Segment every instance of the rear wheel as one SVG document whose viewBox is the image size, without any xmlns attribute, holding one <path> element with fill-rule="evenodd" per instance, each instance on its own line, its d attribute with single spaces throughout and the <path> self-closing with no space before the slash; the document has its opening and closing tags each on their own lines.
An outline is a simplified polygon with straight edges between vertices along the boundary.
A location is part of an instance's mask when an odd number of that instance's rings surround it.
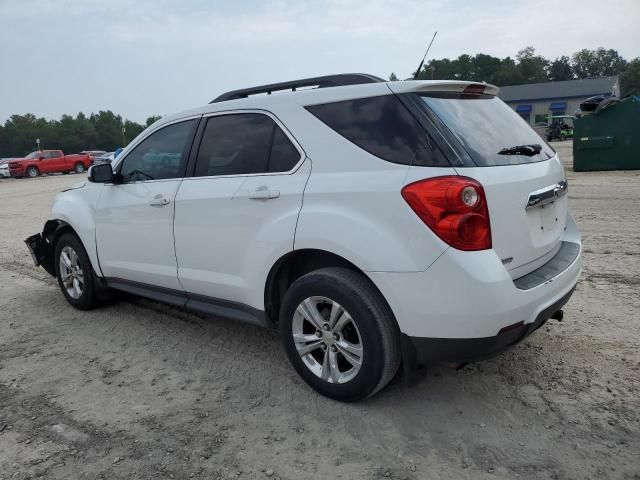
<svg viewBox="0 0 640 480">
<path fill-rule="evenodd" d="M 81 163 L 81 162 L 77 162 L 74 168 L 74 169 L 76 173 L 83 173 L 85 169 L 84 164 Z"/>
<path fill-rule="evenodd" d="M 91 309 L 97 306 L 98 302 L 97 289 L 95 284 L 94 273 L 87 254 L 79 239 L 73 233 L 65 233 L 57 240 L 54 255 L 54 262 L 56 274 L 61 291 L 69 303 L 76 308 L 83 310 Z"/>
<path fill-rule="evenodd" d="M 32 178 L 36 177 L 39 175 L 39 171 L 36 167 L 32 166 L 28 167 L 25 173 L 26 176 Z"/>
<path fill-rule="evenodd" d="M 305 275 L 294 282 L 284 296 L 280 316 L 280 329 L 285 349 L 294 368 L 306 382 L 321 394 L 342 401 L 355 401 L 371 396 L 381 389 L 393 378 L 400 364 L 399 331 L 388 305 L 367 278 L 356 272 L 341 268 L 324 268 Z"/>
</svg>

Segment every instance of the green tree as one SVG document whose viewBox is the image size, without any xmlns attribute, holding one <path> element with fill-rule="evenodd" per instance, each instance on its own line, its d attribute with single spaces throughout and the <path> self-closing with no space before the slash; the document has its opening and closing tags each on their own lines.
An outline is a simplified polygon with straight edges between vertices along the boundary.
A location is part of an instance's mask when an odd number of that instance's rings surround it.
<svg viewBox="0 0 640 480">
<path fill-rule="evenodd" d="M 494 74 L 491 82 L 489 82 L 498 86 L 515 85 L 523 83 L 522 79 L 515 60 L 509 57 L 503 58 L 498 69 Z"/>
<path fill-rule="evenodd" d="M 516 56 L 517 62 L 517 69 L 523 83 L 538 83 L 548 81 L 547 71 L 550 62 L 545 58 L 535 54 L 535 49 L 530 46 L 519 51 Z"/>
<path fill-rule="evenodd" d="M 143 131 L 145 127 L 135 122 L 128 120 L 124 121 L 125 135 L 125 142 L 122 146 L 126 145 Z"/>
<path fill-rule="evenodd" d="M 466 55 L 462 55 L 453 60 L 447 59 L 433 59 L 426 64 L 420 74 L 418 79 L 443 79 L 466 80 L 491 83 L 498 85 L 506 85 L 523 83 L 516 66 L 515 62 L 509 57 L 502 59 L 484 54 L 478 54 L 474 56 Z"/>
<path fill-rule="evenodd" d="M 615 49 L 605 49 L 601 47 L 596 50 L 583 49 L 573 54 L 571 61 L 573 73 L 579 78 L 583 78 L 618 75 L 623 72 L 626 66 L 626 62 Z"/>
<path fill-rule="evenodd" d="M 152 115 L 146 119 L 146 123 L 145 126 L 148 127 L 152 125 L 154 123 L 162 118 L 162 116 L 158 115 Z"/>
<path fill-rule="evenodd" d="M 562 56 L 557 58 L 550 64 L 548 72 L 549 76 L 549 80 L 554 81 L 561 81 L 572 80 L 574 77 L 570 58 L 567 56 Z"/>
<path fill-rule="evenodd" d="M 399 80 L 395 73 L 393 71 L 389 76 L 389 81 L 397 81 Z"/>
<path fill-rule="evenodd" d="M 635 58 L 627 64 L 625 71 L 620 76 L 620 96 L 633 95 L 640 95 L 640 58 Z"/>
<path fill-rule="evenodd" d="M 36 139 L 40 139 L 41 148 L 47 148 L 47 146 L 52 145 L 55 139 L 50 124 L 43 118 L 37 118 L 32 114 L 27 114 L 23 115 L 13 115 L 5 122 L 4 131 L 5 145 L 3 145 L 1 150 L 3 155 L 16 155 L 21 156 L 37 149 Z"/>
<path fill-rule="evenodd" d="M 75 118 L 68 115 L 63 115 L 59 121 L 50 122 L 52 133 L 56 141 L 56 145 L 51 148 L 59 148 L 63 150 L 67 153 L 76 153 L 84 150 L 97 148 L 98 140 L 98 135 L 92 122 L 82 113 L 78 113 Z"/>
<path fill-rule="evenodd" d="M 98 140 L 97 149 L 113 151 L 117 147 L 125 145 L 125 140 L 122 129 L 124 125 L 121 116 L 117 115 L 110 111 L 99 111 L 98 114 L 92 114 L 90 119 L 94 126 L 98 136 Z"/>
<path fill-rule="evenodd" d="M 489 83 L 495 83 L 495 74 L 499 71 L 502 61 L 500 58 L 484 54 L 478 54 L 472 59 L 471 66 L 472 64 L 470 75 L 473 80 L 478 81 L 483 81 Z"/>
</svg>

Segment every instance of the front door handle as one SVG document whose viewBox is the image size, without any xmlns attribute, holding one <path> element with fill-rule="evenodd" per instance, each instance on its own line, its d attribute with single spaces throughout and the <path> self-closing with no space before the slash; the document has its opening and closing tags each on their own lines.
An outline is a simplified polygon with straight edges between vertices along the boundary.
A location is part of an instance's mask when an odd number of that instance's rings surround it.
<svg viewBox="0 0 640 480">
<path fill-rule="evenodd" d="M 171 202 L 168 198 L 161 194 L 157 194 L 150 200 L 149 205 L 154 206 L 165 206 L 167 205 Z"/>
<path fill-rule="evenodd" d="M 252 191 L 249 192 L 248 197 L 249 199 L 265 200 L 278 198 L 280 196 L 280 192 L 276 190 L 271 190 L 266 186 L 261 186 Z"/>
</svg>

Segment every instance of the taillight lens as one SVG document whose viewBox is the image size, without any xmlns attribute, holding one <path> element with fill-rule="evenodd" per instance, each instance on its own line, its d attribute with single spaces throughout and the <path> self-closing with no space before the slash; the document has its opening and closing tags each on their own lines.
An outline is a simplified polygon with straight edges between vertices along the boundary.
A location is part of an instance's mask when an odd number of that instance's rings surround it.
<svg viewBox="0 0 640 480">
<path fill-rule="evenodd" d="M 491 230 L 486 198 L 482 184 L 470 178 L 458 176 L 443 176 L 414 182 L 404 187 L 401 192 L 404 199 L 419 217 L 435 234 L 452 247 L 462 250 L 471 251 L 491 249 Z"/>
<path fill-rule="evenodd" d="M 466 94 L 484 94 L 486 87 L 486 85 L 480 84 L 470 84 L 464 88 L 463 93 Z"/>
</svg>

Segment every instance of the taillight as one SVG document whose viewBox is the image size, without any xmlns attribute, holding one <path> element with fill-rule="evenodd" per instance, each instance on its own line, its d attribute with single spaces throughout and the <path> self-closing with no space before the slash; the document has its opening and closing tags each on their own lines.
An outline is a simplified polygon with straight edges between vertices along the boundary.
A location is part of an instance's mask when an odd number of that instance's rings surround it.
<svg viewBox="0 0 640 480">
<path fill-rule="evenodd" d="M 459 176 L 442 176 L 418 181 L 405 186 L 401 192 L 404 199 L 424 223 L 439 237 L 449 245 L 458 249 L 468 251 L 491 249 L 491 234 L 490 223 L 486 199 L 483 187 L 480 183 L 470 178 Z"/>
</svg>

